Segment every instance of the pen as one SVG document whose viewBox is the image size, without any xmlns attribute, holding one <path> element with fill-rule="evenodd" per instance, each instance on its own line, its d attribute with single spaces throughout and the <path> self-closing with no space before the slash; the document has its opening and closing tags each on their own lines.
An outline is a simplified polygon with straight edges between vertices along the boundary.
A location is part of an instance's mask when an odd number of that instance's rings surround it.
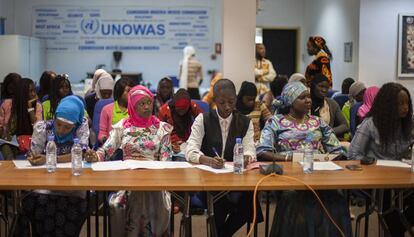
<svg viewBox="0 0 414 237">
<path fill-rule="evenodd" d="M 219 155 L 216 148 L 215 147 L 211 148 L 213 149 L 213 151 L 217 157 L 218 157 L 223 161 L 225 160 L 220 156 Z"/>
</svg>

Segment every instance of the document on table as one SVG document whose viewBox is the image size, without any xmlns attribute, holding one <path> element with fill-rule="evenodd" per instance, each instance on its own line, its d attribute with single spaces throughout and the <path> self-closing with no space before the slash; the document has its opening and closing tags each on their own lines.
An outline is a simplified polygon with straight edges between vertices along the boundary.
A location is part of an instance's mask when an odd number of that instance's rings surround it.
<svg viewBox="0 0 414 237">
<path fill-rule="evenodd" d="M 330 161 L 334 159 L 334 158 L 338 156 L 338 154 L 314 154 L 314 161 Z M 295 162 L 299 162 L 303 161 L 303 153 L 298 153 L 294 152 L 293 155 L 292 161 Z"/>
<path fill-rule="evenodd" d="M 17 169 L 46 169 L 46 165 L 36 166 L 32 166 L 28 160 L 13 160 L 13 162 Z M 71 168 L 71 162 L 66 162 L 68 163 L 57 163 L 57 168 Z"/>
<path fill-rule="evenodd" d="M 331 161 L 327 161 L 329 162 L 314 162 L 313 165 L 313 170 L 316 171 L 329 171 L 342 170 L 344 169 L 340 166 Z M 303 165 L 303 162 L 298 162 L 302 165 Z"/>
<path fill-rule="evenodd" d="M 344 169 L 331 161 L 327 161 L 329 162 L 314 162 L 314 170 L 318 170 L 320 171 L 324 170 L 331 171 L 338 170 L 342 170 Z"/>
<path fill-rule="evenodd" d="M 97 162 L 92 164 L 92 170 L 97 171 L 110 171 L 119 170 L 140 169 L 165 169 L 188 168 L 192 168 L 193 166 L 187 162 L 160 161 L 147 161 L 129 160 L 124 161 L 115 161 Z"/>
<path fill-rule="evenodd" d="M 409 168 L 412 167 L 408 164 L 400 161 L 394 160 L 377 160 L 376 165 L 379 166 L 395 167 L 404 168 Z"/>
<path fill-rule="evenodd" d="M 228 173 L 232 173 L 233 171 L 233 165 L 230 163 L 225 163 L 224 167 L 221 169 L 216 169 L 206 165 L 195 165 L 193 166 L 199 169 L 214 173 L 219 174 Z"/>
</svg>

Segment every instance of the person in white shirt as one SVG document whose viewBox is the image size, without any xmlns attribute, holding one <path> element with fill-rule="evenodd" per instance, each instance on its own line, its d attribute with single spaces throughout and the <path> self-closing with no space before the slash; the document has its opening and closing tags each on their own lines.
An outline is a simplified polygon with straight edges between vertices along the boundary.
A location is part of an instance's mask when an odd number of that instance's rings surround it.
<svg viewBox="0 0 414 237">
<path fill-rule="evenodd" d="M 198 163 L 210 166 L 219 169 L 224 167 L 224 162 L 229 161 L 233 161 L 233 149 L 236 142 L 236 138 L 242 138 L 242 142 L 244 150 L 245 165 L 256 160 L 256 155 L 254 143 L 254 132 L 253 125 L 249 118 L 235 110 L 237 98 L 234 84 L 229 79 L 221 79 L 213 87 L 214 95 L 213 99 L 218 109 L 198 115 L 192 126 L 192 132 L 187 142 L 186 155 L 187 160 L 194 163 Z M 252 221 L 252 192 L 231 192 L 216 202 L 214 208 L 218 236 L 231 236 L 242 226 L 248 221 Z M 262 221 L 261 211 L 259 211 L 258 220 Z M 216 150 L 219 156 L 217 156 L 215 150 Z"/>
<path fill-rule="evenodd" d="M 259 95 L 263 94 L 269 91 L 269 83 L 273 81 L 276 76 L 276 72 L 273 66 L 271 61 L 265 58 L 266 54 L 266 50 L 264 45 L 262 44 L 256 44 L 256 53 L 255 74 L 255 79 L 258 92 Z"/>
</svg>

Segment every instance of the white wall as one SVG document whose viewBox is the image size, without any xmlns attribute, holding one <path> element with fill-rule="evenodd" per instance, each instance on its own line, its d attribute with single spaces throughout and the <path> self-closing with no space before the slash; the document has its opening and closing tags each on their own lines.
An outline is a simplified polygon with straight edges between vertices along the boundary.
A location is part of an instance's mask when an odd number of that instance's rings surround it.
<svg viewBox="0 0 414 237">
<path fill-rule="evenodd" d="M 13 33 L 31 36 L 32 26 L 31 19 L 33 6 L 48 4 L 53 5 L 78 6 L 167 6 L 172 2 L 168 0 L 121 0 L 117 1 L 109 0 L 73 0 L 71 1 L 61 0 L 0 0 L 13 2 L 15 6 L 13 21 Z M 150 81 L 154 87 L 163 76 L 168 75 L 177 75 L 179 62 L 182 58 L 182 52 L 170 53 L 142 53 L 124 52 L 122 62 L 123 71 L 128 72 L 143 72 L 143 77 L 145 81 Z M 112 52 L 100 52 L 96 53 L 84 52 L 47 52 L 46 69 L 54 70 L 59 73 L 67 73 L 71 76 L 71 81 L 76 82 L 84 78 L 87 72 L 92 72 L 97 64 L 106 64 L 108 69 L 111 69 L 112 56 Z M 211 7 L 213 22 L 212 37 L 214 42 L 221 42 L 222 38 L 222 17 L 221 0 L 174 0 L 174 6 L 204 6 Z M 209 85 L 207 70 L 221 70 L 221 56 L 217 56 L 217 60 L 211 60 L 210 57 L 214 49 L 214 45 L 212 45 L 212 52 L 201 52 L 196 54 L 203 65 L 203 69 L 205 78 L 203 86 L 208 87 Z"/>
<path fill-rule="evenodd" d="M 298 45 L 302 45 L 306 43 L 304 40 L 305 36 L 304 27 L 304 0 L 261 0 L 259 6 L 260 9 L 257 15 L 256 20 L 256 24 L 258 27 L 272 29 L 299 29 Z M 298 60 L 298 71 L 304 73 L 304 62 L 301 56 Z M 299 47 L 299 55 L 303 55 L 302 54 L 303 47 Z M 277 65 L 274 66 L 277 72 Z"/>
<path fill-rule="evenodd" d="M 299 72 L 304 73 L 307 65 L 314 59 L 307 54 L 306 45 L 309 36 L 314 35 L 319 35 L 324 37 L 327 41 L 328 46 L 332 51 L 334 59 L 331 64 L 335 89 L 340 89 L 343 78 L 350 77 L 357 79 L 358 75 L 358 55 L 359 33 L 359 0 L 261 0 L 260 5 L 261 10 L 257 16 L 257 26 L 265 28 L 297 28 L 300 30 L 299 47 Z M 349 63 L 344 62 L 344 42 L 353 42 L 353 61 Z"/>
<path fill-rule="evenodd" d="M 341 87 L 342 82 L 347 76 L 358 80 L 358 70 L 359 60 L 358 56 L 359 38 L 359 0 L 305 0 L 304 11 L 304 18 L 305 38 L 302 45 L 303 58 L 305 62 L 304 66 L 308 65 L 313 60 L 306 52 L 306 42 L 309 36 L 316 35 L 324 37 L 333 55 L 333 61 L 331 62 L 331 66 L 333 78 L 333 88 L 339 90 Z M 344 42 L 353 42 L 353 57 L 352 62 L 344 62 Z"/>
<path fill-rule="evenodd" d="M 259 4 L 259 11 L 257 15 L 256 22 L 257 26 L 265 28 L 298 28 L 303 26 L 303 22 L 304 0 L 261 0 Z"/>
<path fill-rule="evenodd" d="M 403 80 L 397 78 L 398 26 L 398 13 L 414 13 L 414 4 L 413 0 L 361 0 L 360 19 L 360 53 L 359 79 L 369 85 L 381 85 L 387 82 L 396 81 L 404 85 L 413 93 L 414 87 L 414 81 L 407 79 Z"/>
<path fill-rule="evenodd" d="M 243 81 L 250 81 L 254 82 L 254 78 L 255 42 L 256 19 L 255 2 L 250 0 L 224 0 L 223 13 L 223 76 L 232 80 L 239 89 Z M 233 7 L 237 4 L 237 8 Z"/>
</svg>

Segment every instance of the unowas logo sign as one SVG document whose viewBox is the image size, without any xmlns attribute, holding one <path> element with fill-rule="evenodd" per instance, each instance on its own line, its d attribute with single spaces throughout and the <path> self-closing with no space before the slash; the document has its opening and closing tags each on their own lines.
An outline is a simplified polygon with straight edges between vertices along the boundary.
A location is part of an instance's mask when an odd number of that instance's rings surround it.
<svg viewBox="0 0 414 237">
<path fill-rule="evenodd" d="M 81 24 L 81 29 L 83 33 L 88 34 L 94 34 L 99 30 L 99 26 L 100 24 L 98 20 L 99 19 L 87 18 L 86 19 L 82 19 Z"/>
</svg>

